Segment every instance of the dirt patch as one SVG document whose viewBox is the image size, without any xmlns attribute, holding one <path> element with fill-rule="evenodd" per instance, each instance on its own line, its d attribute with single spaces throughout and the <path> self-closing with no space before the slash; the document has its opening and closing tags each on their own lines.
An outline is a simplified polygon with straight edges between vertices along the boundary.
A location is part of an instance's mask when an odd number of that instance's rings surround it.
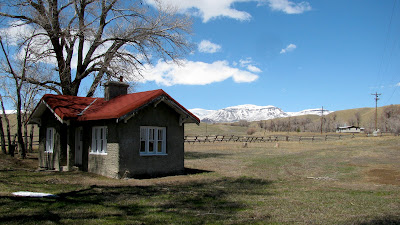
<svg viewBox="0 0 400 225">
<path fill-rule="evenodd" d="M 392 169 L 382 168 L 374 168 L 376 169 L 371 169 L 366 172 L 367 178 L 368 181 L 371 182 L 382 184 L 400 185 L 400 172 L 396 170 Z"/>
<path fill-rule="evenodd" d="M 33 170 L 38 168 L 38 161 L 37 154 L 33 153 L 28 153 L 26 159 L 20 159 L 18 156 L 12 157 L 8 155 L 0 154 L 0 170 L 7 170 L 24 169 L 28 169 Z"/>
</svg>

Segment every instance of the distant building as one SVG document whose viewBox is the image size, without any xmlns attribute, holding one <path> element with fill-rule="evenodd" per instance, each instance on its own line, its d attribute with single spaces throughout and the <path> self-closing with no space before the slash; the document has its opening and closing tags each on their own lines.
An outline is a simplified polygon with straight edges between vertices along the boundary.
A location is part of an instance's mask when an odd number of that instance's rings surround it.
<svg viewBox="0 0 400 225">
<path fill-rule="evenodd" d="M 364 128 L 359 127 L 355 126 L 346 126 L 342 127 L 338 127 L 336 130 L 336 133 L 364 133 Z"/>
</svg>

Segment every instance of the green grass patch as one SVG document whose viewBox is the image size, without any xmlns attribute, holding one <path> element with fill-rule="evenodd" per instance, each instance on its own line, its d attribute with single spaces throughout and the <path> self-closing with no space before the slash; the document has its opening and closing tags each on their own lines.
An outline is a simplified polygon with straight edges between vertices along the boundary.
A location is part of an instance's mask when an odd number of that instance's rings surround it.
<svg viewBox="0 0 400 225">
<path fill-rule="evenodd" d="M 248 148 L 242 148 L 241 143 L 218 143 L 186 144 L 185 166 L 194 172 L 187 175 L 147 179 L 116 180 L 83 172 L 36 172 L 34 168 L 21 166 L 13 168 L 12 163 L 0 170 L 0 222 L 7 224 L 205 224 L 400 224 L 400 218 L 400 147 L 400 140 L 397 136 L 383 138 L 359 138 L 344 140 L 313 143 L 281 142 L 278 148 L 274 143 L 249 143 Z M 17 191 L 36 191 L 57 194 L 58 198 L 33 198 L 15 197 L 11 193 Z"/>
</svg>

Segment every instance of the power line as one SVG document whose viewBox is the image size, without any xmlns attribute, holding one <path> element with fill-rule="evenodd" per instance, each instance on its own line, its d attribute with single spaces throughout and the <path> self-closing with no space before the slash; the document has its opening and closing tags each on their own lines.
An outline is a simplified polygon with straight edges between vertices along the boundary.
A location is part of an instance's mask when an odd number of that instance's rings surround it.
<svg viewBox="0 0 400 225">
<path fill-rule="evenodd" d="M 323 125 L 323 112 L 324 110 L 322 105 L 321 112 L 321 135 L 322 133 L 323 127 L 322 129 Z"/>
<path fill-rule="evenodd" d="M 375 131 L 377 131 L 377 103 L 379 99 L 378 96 L 382 94 L 378 94 L 377 92 L 374 94 L 370 94 L 375 96 L 376 105 L 375 112 Z"/>
<path fill-rule="evenodd" d="M 389 38 L 391 31 L 392 24 L 394 12 L 395 12 L 395 8 L 397 0 L 394 0 L 393 6 L 392 7 L 392 11 L 388 28 L 385 41 L 383 54 L 382 55 L 381 60 L 378 71 L 377 82 L 379 85 L 377 86 L 381 86 L 382 79 L 381 74 L 382 69 L 383 65 L 384 57 L 388 47 Z"/>
</svg>

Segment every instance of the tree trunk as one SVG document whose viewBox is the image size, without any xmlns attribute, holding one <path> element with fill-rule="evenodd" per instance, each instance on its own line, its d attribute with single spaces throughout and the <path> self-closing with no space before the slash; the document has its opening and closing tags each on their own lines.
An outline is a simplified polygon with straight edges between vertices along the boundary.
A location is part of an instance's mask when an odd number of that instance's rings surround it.
<svg viewBox="0 0 400 225">
<path fill-rule="evenodd" d="M 23 159 L 27 158 L 26 157 L 26 151 L 22 133 L 22 125 L 21 106 L 21 101 L 20 88 L 17 88 L 17 99 L 18 97 L 17 106 L 17 132 L 18 142 L 18 146 L 20 153 L 20 157 Z"/>
<path fill-rule="evenodd" d="M 13 158 L 14 156 L 16 144 L 16 138 L 17 134 L 16 133 L 13 137 L 13 141 L 11 143 L 10 141 L 9 149 L 9 153 Z"/>
<path fill-rule="evenodd" d="M 27 123 L 24 122 L 24 145 L 25 145 L 24 147 L 27 152 L 28 149 L 28 128 Z"/>
<path fill-rule="evenodd" d="M 33 152 L 33 141 L 34 129 L 34 125 L 31 125 L 30 136 L 29 140 L 30 138 L 29 144 L 30 142 L 29 147 L 29 152 Z"/>
<path fill-rule="evenodd" d="M 5 144 L 5 137 L 3 127 L 2 118 L 0 114 L 0 132 L 1 146 L 2 152 L 5 154 L 7 154 Z"/>
<path fill-rule="evenodd" d="M 9 154 L 11 154 L 10 150 L 11 144 L 11 137 L 10 124 L 7 114 L 6 115 L 4 105 L 1 94 L 0 96 L 0 100 L 1 106 L 3 112 L 3 116 L 5 120 L 6 124 L 7 139 L 8 143 L 7 142 L 8 146 L 8 150 Z"/>
</svg>

